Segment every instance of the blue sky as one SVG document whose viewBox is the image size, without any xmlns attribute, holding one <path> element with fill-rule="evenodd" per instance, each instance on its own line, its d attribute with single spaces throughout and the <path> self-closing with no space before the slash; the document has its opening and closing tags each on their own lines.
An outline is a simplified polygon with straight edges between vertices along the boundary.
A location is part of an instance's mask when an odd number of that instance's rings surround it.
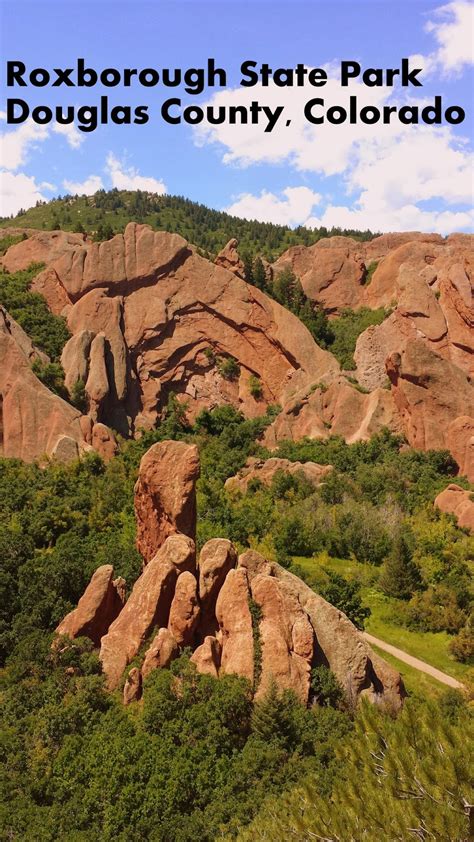
<svg viewBox="0 0 474 842">
<path fill-rule="evenodd" d="M 423 0 L 331 0 L 284 0 L 251 0 L 144 2 L 140 0 L 53 0 L 2 0 L 1 111 L 8 96 L 25 98 L 30 105 L 96 104 L 102 94 L 108 94 L 111 104 L 149 105 L 150 122 L 141 126 L 101 126 L 87 135 L 72 127 L 63 131 L 56 125 L 40 127 L 28 122 L 16 128 L 2 120 L 2 214 L 6 215 L 64 192 L 92 192 L 99 187 L 140 188 L 181 195 L 239 215 L 289 224 L 334 225 L 381 230 L 472 230 L 472 161 L 469 140 L 472 136 L 472 3 L 460 0 L 442 6 Z M 227 90 L 212 89 L 199 96 L 190 96 L 181 89 L 158 88 L 102 89 L 5 88 L 5 61 L 21 60 L 30 68 L 72 67 L 80 55 L 97 71 L 105 67 L 201 67 L 211 55 L 227 72 Z M 462 125 L 437 127 L 417 126 L 312 126 L 303 119 L 303 103 L 315 96 L 323 96 L 328 104 L 343 104 L 350 93 L 364 104 L 428 103 L 441 94 L 446 105 L 463 105 L 468 116 Z M 270 135 L 260 126 L 170 126 L 160 119 L 161 102 L 177 95 L 187 104 L 247 104 L 253 101 L 283 105 L 292 126 L 278 125 Z M 423 66 L 423 89 L 368 88 L 358 83 L 342 91 L 334 77 L 341 60 L 357 60 L 364 67 L 398 67 L 402 57 L 415 56 L 412 66 Z M 238 88 L 240 62 L 250 59 L 277 67 L 293 67 L 298 63 L 328 69 L 330 80 L 325 88 Z"/>
</svg>

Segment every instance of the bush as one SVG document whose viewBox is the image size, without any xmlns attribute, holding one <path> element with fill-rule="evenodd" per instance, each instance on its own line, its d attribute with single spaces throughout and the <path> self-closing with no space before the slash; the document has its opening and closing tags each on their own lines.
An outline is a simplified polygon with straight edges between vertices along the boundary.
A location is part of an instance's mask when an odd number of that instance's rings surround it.
<svg viewBox="0 0 474 842">
<path fill-rule="evenodd" d="M 262 385 L 259 379 L 255 375 L 251 375 L 249 379 L 249 389 L 251 396 L 257 400 L 261 398 L 263 393 Z"/>
<path fill-rule="evenodd" d="M 32 371 L 44 385 L 53 392 L 65 400 L 69 398 L 67 391 L 64 384 L 64 371 L 59 363 L 44 363 L 37 359 L 32 364 Z"/>
<path fill-rule="evenodd" d="M 334 335 L 334 339 L 329 348 L 339 362 L 342 368 L 346 370 L 354 370 L 356 366 L 353 356 L 358 338 L 369 326 L 381 324 L 389 314 L 384 308 L 373 310 L 362 308 L 356 311 L 349 309 L 344 310 L 338 318 L 331 321 L 331 328 Z"/>
<path fill-rule="evenodd" d="M 450 642 L 449 647 L 450 652 L 457 661 L 471 665 L 474 663 L 474 631 L 470 625 L 466 625 L 452 641 Z"/>
<path fill-rule="evenodd" d="M 238 363 L 236 359 L 232 357 L 228 357 L 226 358 L 219 358 L 217 362 L 217 369 L 220 375 L 225 379 L 231 381 L 236 379 L 240 374 L 240 368 Z"/>
</svg>

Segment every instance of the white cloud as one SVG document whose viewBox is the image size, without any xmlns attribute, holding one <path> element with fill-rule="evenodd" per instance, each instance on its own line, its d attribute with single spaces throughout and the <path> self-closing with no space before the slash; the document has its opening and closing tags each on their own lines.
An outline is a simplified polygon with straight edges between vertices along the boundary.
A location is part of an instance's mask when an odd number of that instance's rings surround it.
<svg viewBox="0 0 474 842">
<path fill-rule="evenodd" d="M 112 182 L 112 187 L 123 190 L 140 190 L 155 193 L 161 195 L 167 192 L 166 185 L 161 181 L 152 177 L 143 176 L 133 167 L 128 167 L 112 153 L 108 154 L 106 162 L 106 170 Z"/>
<path fill-rule="evenodd" d="M 42 185 L 37 185 L 34 178 L 21 173 L 15 174 L 4 170 L 0 172 L 0 216 L 9 216 L 18 212 L 21 208 L 26 209 L 36 204 L 37 201 L 44 201 L 46 198 L 41 192 Z"/>
<path fill-rule="evenodd" d="M 303 223 L 308 217 L 315 205 L 319 203 L 321 195 L 302 185 L 301 187 L 288 187 L 282 191 L 282 199 L 273 193 L 263 190 L 258 197 L 249 193 L 241 194 L 235 202 L 225 209 L 227 213 L 250 220 L 256 219 L 262 222 L 271 222 L 284 225 L 293 226 Z"/>
<path fill-rule="evenodd" d="M 66 180 L 63 181 L 63 187 L 68 190 L 69 193 L 73 195 L 77 194 L 82 195 L 91 195 L 104 187 L 101 177 L 96 175 L 91 175 L 82 182 L 74 182 Z"/>
<path fill-rule="evenodd" d="M 51 136 L 51 132 L 64 136 L 69 146 L 74 149 L 79 148 L 84 138 L 73 124 L 64 126 L 55 122 L 50 126 L 37 124 L 29 118 L 17 128 L 0 133 L 0 151 L 2 167 L 9 170 L 16 170 L 27 162 L 30 153 Z M 0 119 L 6 122 L 6 112 L 0 112 Z"/>
<path fill-rule="evenodd" d="M 65 137 L 69 146 L 74 149 L 78 149 L 84 141 L 84 134 L 80 132 L 74 124 L 61 124 L 56 122 L 52 124 L 52 131 Z"/>
<path fill-rule="evenodd" d="M 28 120 L 16 129 L 1 133 L 0 138 L 0 152 L 2 165 L 5 169 L 12 170 L 16 170 L 26 162 L 29 152 L 34 149 L 47 138 L 49 133 L 47 127 L 35 124 L 32 120 Z M 2 112 L 1 118 L 5 120 L 5 116 Z"/>
<path fill-rule="evenodd" d="M 442 71 L 447 74 L 459 73 L 465 65 L 474 63 L 473 33 L 474 27 L 474 4 L 465 0 L 457 0 L 434 10 L 433 14 L 435 19 L 428 21 L 425 27 L 426 31 L 432 34 L 438 45 L 437 50 L 428 57 L 431 68 L 437 65 L 441 67 Z"/>
<path fill-rule="evenodd" d="M 402 231 L 415 231 L 436 232 L 444 235 L 464 229 L 472 229 L 474 222 L 474 211 L 426 211 L 413 204 L 403 205 L 395 209 L 387 205 L 382 205 L 377 208 L 365 205 L 363 201 L 355 204 L 353 208 L 342 206 L 328 206 L 320 217 L 311 217 L 305 222 L 306 227 L 314 228 L 325 226 L 329 228 L 336 227 L 385 232 Z"/>
</svg>

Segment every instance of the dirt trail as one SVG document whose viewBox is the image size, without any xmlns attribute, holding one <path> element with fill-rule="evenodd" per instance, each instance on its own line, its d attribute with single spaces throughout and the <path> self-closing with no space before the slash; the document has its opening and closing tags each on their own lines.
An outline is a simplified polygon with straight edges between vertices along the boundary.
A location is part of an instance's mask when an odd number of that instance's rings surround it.
<svg viewBox="0 0 474 842">
<path fill-rule="evenodd" d="M 421 660 L 408 654 L 394 646 L 379 639 L 368 633 L 364 632 L 363 635 L 367 642 L 387 652 L 412 667 L 427 674 L 442 683 L 456 689 L 464 689 L 463 684 L 456 679 L 452 677 Z"/>
</svg>

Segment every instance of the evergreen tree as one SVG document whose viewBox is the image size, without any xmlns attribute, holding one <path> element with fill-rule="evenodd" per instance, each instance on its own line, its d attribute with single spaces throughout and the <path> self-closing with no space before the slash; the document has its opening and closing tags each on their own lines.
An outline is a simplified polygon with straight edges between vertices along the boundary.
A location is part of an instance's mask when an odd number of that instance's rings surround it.
<svg viewBox="0 0 474 842">
<path fill-rule="evenodd" d="M 385 594 L 400 599 L 410 599 L 414 591 L 421 588 L 422 583 L 420 570 L 413 558 L 407 540 L 403 535 L 399 534 L 393 542 L 392 548 L 382 568 L 379 580 L 379 585 Z"/>
<path fill-rule="evenodd" d="M 331 796 L 321 796 L 321 782 L 317 776 L 311 776 L 302 785 L 285 796 L 268 802 L 249 828 L 238 836 L 239 842 L 283 842 L 293 839 L 303 842 L 312 839 L 328 842 L 373 842 L 405 842 L 410 839 L 458 842 L 474 838 L 474 795 L 469 755 L 466 747 L 473 738 L 473 720 L 468 710 L 458 711 L 451 722 L 445 721 L 436 703 L 425 704 L 406 703 L 403 712 L 394 720 L 366 703 L 358 717 L 356 732 L 349 744 L 341 743 L 338 753 L 340 765 Z"/>
<path fill-rule="evenodd" d="M 257 256 L 253 264 L 253 282 L 256 287 L 263 291 L 266 287 L 266 275 L 264 266 L 261 258 Z"/>
</svg>

